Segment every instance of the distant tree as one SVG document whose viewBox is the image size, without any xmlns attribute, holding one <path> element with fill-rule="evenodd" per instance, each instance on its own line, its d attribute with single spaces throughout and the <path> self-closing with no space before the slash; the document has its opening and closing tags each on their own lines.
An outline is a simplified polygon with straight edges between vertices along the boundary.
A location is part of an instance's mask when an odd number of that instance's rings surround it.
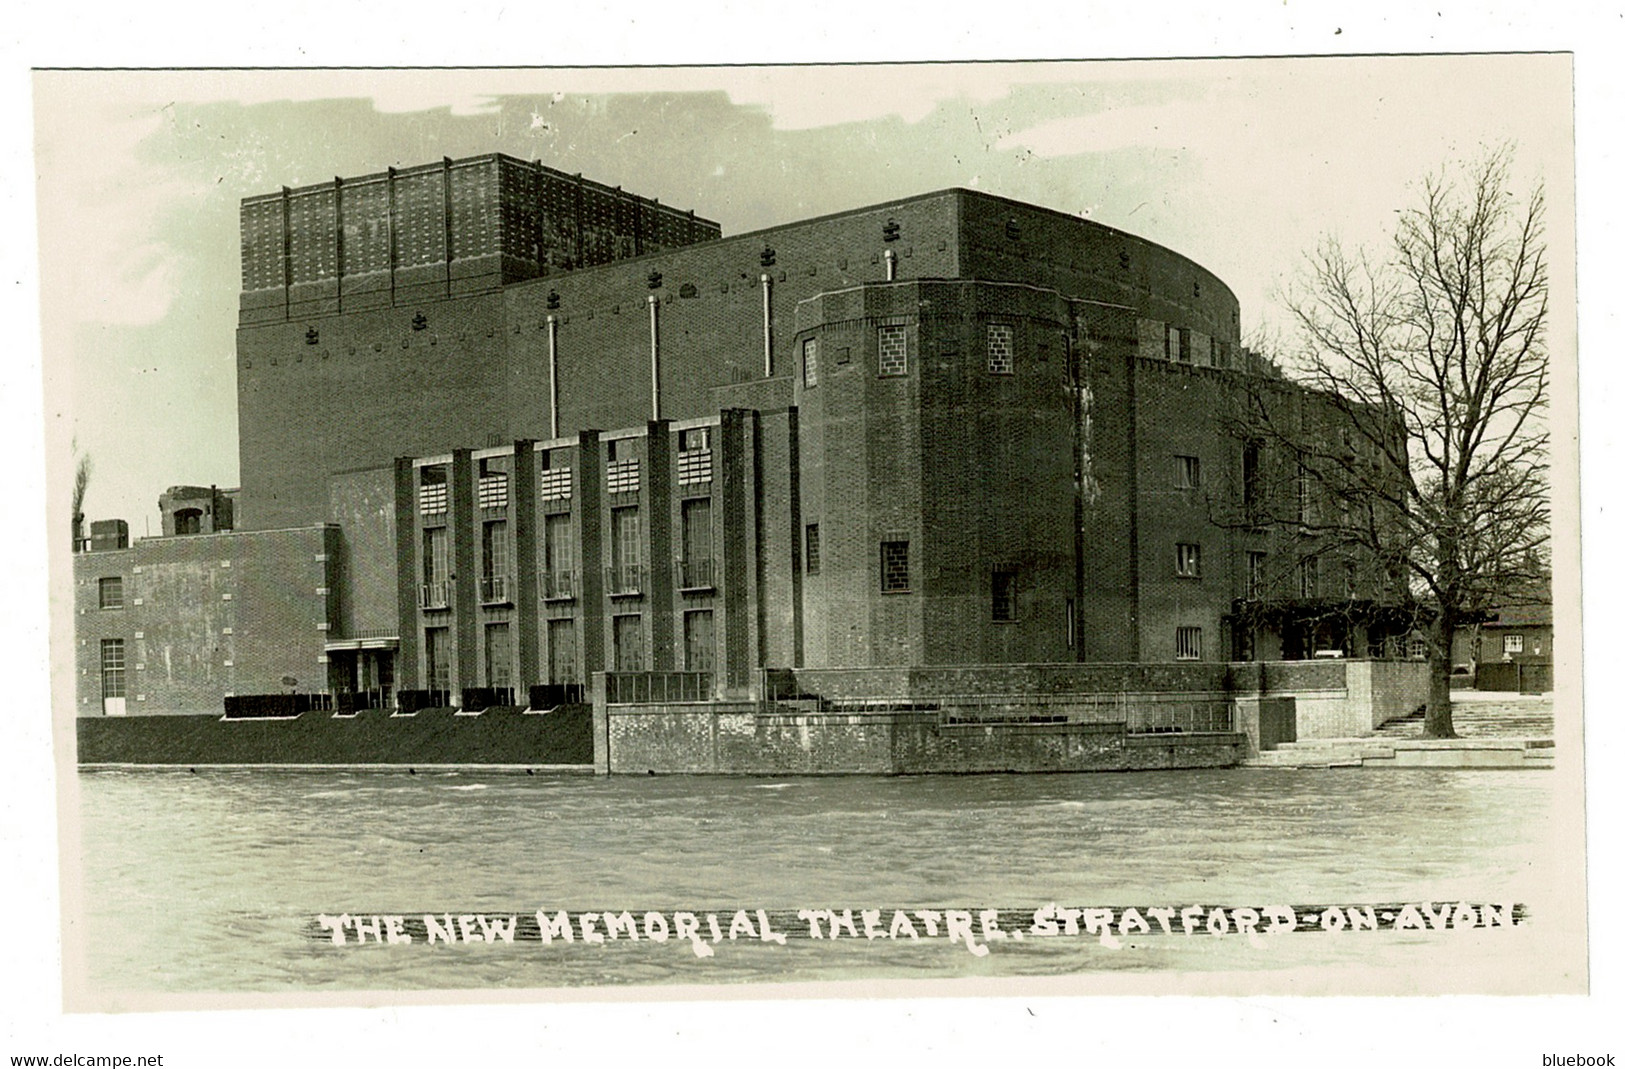
<svg viewBox="0 0 1625 1069">
<path fill-rule="evenodd" d="M 89 454 L 79 454 L 76 460 L 71 512 L 72 522 L 73 552 L 80 552 L 84 538 L 84 521 L 83 504 L 88 488 L 92 466 Z"/>
<path fill-rule="evenodd" d="M 1470 165 L 1444 170 L 1422 181 L 1419 205 L 1401 212 L 1386 257 L 1346 251 L 1335 238 L 1326 238 L 1306 259 L 1305 273 L 1289 298 L 1300 344 L 1285 360 L 1288 376 L 1310 389 L 1289 414 L 1281 391 L 1257 390 L 1246 418 L 1248 433 L 1285 447 L 1297 460 L 1300 504 L 1311 497 L 1318 506 L 1296 519 L 1314 547 L 1351 546 L 1393 569 L 1400 590 L 1417 595 L 1431 675 L 1423 734 L 1437 738 L 1455 737 L 1449 700 L 1452 647 L 1457 630 L 1480 620 L 1502 597 L 1549 575 L 1547 272 L 1542 188 L 1520 198 L 1510 188 L 1511 149 L 1503 146 Z"/>
</svg>

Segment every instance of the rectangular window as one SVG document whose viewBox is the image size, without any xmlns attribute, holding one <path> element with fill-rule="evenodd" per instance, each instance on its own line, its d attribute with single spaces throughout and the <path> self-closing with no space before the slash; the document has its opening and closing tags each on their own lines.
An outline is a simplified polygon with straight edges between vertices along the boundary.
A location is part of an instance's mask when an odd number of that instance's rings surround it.
<svg viewBox="0 0 1625 1069">
<path fill-rule="evenodd" d="M 993 570 L 991 591 L 992 597 L 991 612 L 993 622 L 1014 622 L 1017 617 L 1017 573 L 1015 569 L 1003 568 Z"/>
<path fill-rule="evenodd" d="M 681 536 L 680 587 L 687 589 L 699 589 L 714 586 L 712 509 L 710 498 L 683 500 L 681 507 Z"/>
<path fill-rule="evenodd" d="M 879 351 L 878 372 L 880 376 L 902 376 L 908 373 L 906 330 L 903 325 L 885 325 L 878 329 L 878 347 Z"/>
<path fill-rule="evenodd" d="M 555 684 L 575 684 L 580 682 L 577 664 L 575 620 L 571 619 L 552 619 L 547 622 L 548 657 L 549 665 L 549 680 Z"/>
<path fill-rule="evenodd" d="M 995 374 L 1014 374 L 1014 350 L 1013 327 L 1006 324 L 990 324 L 987 329 L 987 364 L 989 372 Z"/>
<path fill-rule="evenodd" d="M 1524 650 L 1524 637 L 1520 634 L 1508 634 L 1503 636 L 1503 654 L 1522 654 Z"/>
<path fill-rule="evenodd" d="M 499 603 L 509 601 L 511 596 L 508 588 L 510 556 L 506 521 L 494 521 L 483 524 L 482 534 L 482 601 L 486 603 Z"/>
<path fill-rule="evenodd" d="M 1266 554 L 1261 551 L 1249 551 L 1247 555 L 1247 581 L 1246 596 L 1251 599 L 1258 599 L 1262 597 L 1265 587 L 1265 568 Z"/>
<path fill-rule="evenodd" d="M 1176 488 L 1183 489 L 1200 489 L 1201 481 L 1200 461 L 1198 457 L 1189 455 L 1175 455 L 1174 482 Z"/>
<path fill-rule="evenodd" d="M 1201 573 L 1200 544 L 1178 543 L 1176 547 L 1176 575 L 1183 577 L 1199 577 Z"/>
<path fill-rule="evenodd" d="M 642 526 L 639 511 L 636 507 L 625 507 L 612 510 L 612 570 L 610 593 L 636 593 L 641 590 L 642 570 Z"/>
<path fill-rule="evenodd" d="M 679 451 L 684 452 L 707 449 L 711 449 L 711 428 L 706 426 L 684 429 L 679 432 Z"/>
<path fill-rule="evenodd" d="M 613 619 L 613 633 L 616 671 L 624 672 L 639 672 L 645 670 L 643 631 L 641 614 L 616 615 Z"/>
<path fill-rule="evenodd" d="M 612 460 L 607 466 L 607 491 L 612 494 L 625 493 L 637 493 L 640 487 L 640 461 L 635 457 L 622 460 Z M 613 440 L 609 445 L 614 446 Z"/>
<path fill-rule="evenodd" d="M 804 386 L 809 388 L 818 386 L 818 347 L 816 337 L 804 340 L 802 348 Z"/>
<path fill-rule="evenodd" d="M 712 610 L 696 610 L 684 613 L 684 662 L 686 670 L 692 672 L 709 672 L 714 670 L 715 661 L 714 621 Z"/>
<path fill-rule="evenodd" d="M 817 523 L 806 524 L 805 539 L 805 560 L 806 574 L 811 575 L 819 574 L 821 565 L 821 551 L 819 527 Z"/>
<path fill-rule="evenodd" d="M 543 564 L 542 570 L 543 598 L 565 599 L 575 597 L 574 570 L 574 542 L 570 514 L 547 514 L 544 525 Z"/>
<path fill-rule="evenodd" d="M 1202 660 L 1202 629 L 1198 627 L 1177 627 L 1176 632 L 1176 648 L 1175 652 L 1177 660 Z"/>
<path fill-rule="evenodd" d="M 493 688 L 509 688 L 513 686 L 512 673 L 512 650 L 509 625 L 505 623 L 493 623 L 486 626 L 486 686 Z"/>
<path fill-rule="evenodd" d="M 1077 628 L 1076 601 L 1072 598 L 1067 598 L 1065 607 L 1066 625 L 1066 638 L 1067 648 L 1074 650 L 1077 646 Z"/>
<path fill-rule="evenodd" d="M 1343 565 L 1344 575 L 1344 592 L 1346 596 L 1352 599 L 1357 591 L 1357 568 L 1354 561 L 1345 561 Z"/>
<path fill-rule="evenodd" d="M 508 475 L 502 472 L 493 472 L 479 475 L 477 494 L 480 509 L 505 509 L 508 504 Z"/>
<path fill-rule="evenodd" d="M 424 638 L 426 677 L 427 689 L 438 691 L 448 691 L 450 687 L 450 632 L 448 628 L 434 627 L 425 629 Z"/>
<path fill-rule="evenodd" d="M 1249 440 L 1243 445 L 1242 464 L 1242 481 L 1243 507 L 1246 517 L 1251 519 L 1257 516 L 1262 507 L 1262 444 L 1255 440 Z"/>
<path fill-rule="evenodd" d="M 122 577 L 105 577 L 98 580 L 99 609 L 120 609 L 124 607 L 124 598 Z"/>
<path fill-rule="evenodd" d="M 881 542 L 881 592 L 905 592 L 910 589 L 909 564 L 909 541 L 897 539 Z"/>
<path fill-rule="evenodd" d="M 102 698 L 124 698 L 126 694 L 125 672 L 126 668 L 124 639 L 103 639 L 100 644 L 102 692 Z"/>
<path fill-rule="evenodd" d="M 541 471 L 539 479 L 539 492 L 542 501 L 568 500 L 571 495 L 572 471 L 571 467 L 554 467 Z"/>
<path fill-rule="evenodd" d="M 1306 599 L 1318 598 L 1319 593 L 1318 570 L 1318 559 L 1311 557 L 1300 562 L 1298 567 L 1299 579 L 1299 597 Z"/>
<path fill-rule="evenodd" d="M 434 515 L 446 513 L 448 500 L 446 468 L 440 464 L 419 469 L 419 512 L 423 515 Z"/>
<path fill-rule="evenodd" d="M 422 561 L 423 583 L 421 604 L 423 608 L 444 608 L 449 605 L 450 589 L 447 529 L 442 526 L 423 530 L 423 557 Z"/>
</svg>

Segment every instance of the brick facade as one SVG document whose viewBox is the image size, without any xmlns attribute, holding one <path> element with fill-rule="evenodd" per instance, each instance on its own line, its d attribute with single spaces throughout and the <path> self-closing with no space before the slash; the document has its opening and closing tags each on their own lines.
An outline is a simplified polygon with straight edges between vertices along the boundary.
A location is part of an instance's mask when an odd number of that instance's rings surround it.
<svg viewBox="0 0 1625 1069">
<path fill-rule="evenodd" d="M 187 635 L 196 691 L 163 700 L 189 710 L 288 674 L 303 680 L 326 655 L 327 687 L 424 694 L 433 703 L 525 704 L 531 687 L 588 686 L 595 672 L 626 671 L 706 673 L 718 696 L 744 694 L 763 669 L 1195 661 L 1218 663 L 1280 653 L 1280 639 L 1237 605 L 1287 594 L 1302 535 L 1279 525 L 1237 523 L 1249 494 L 1278 504 L 1293 490 L 1293 459 L 1249 452 L 1231 418 L 1251 391 L 1296 391 L 1238 345 L 1239 307 L 1221 281 L 1180 255 L 1104 225 L 959 188 L 723 239 L 714 224 L 607 187 L 497 155 L 442 163 L 249 199 L 243 203 L 243 292 L 237 341 L 242 489 L 235 502 L 237 527 L 264 534 L 243 551 L 291 567 L 298 591 L 311 562 L 282 561 L 284 531 L 305 523 L 320 537 L 321 606 L 273 591 L 290 582 L 264 563 L 265 591 L 240 589 L 257 611 L 288 619 L 315 611 L 310 634 L 295 640 L 265 616 L 253 666 L 225 675 L 204 635 Z M 213 604 L 219 582 L 196 539 L 137 544 L 138 555 L 177 554 L 172 602 L 193 598 L 212 607 L 184 627 L 230 627 Z M 81 667 L 100 638 L 83 620 Z"/>
</svg>

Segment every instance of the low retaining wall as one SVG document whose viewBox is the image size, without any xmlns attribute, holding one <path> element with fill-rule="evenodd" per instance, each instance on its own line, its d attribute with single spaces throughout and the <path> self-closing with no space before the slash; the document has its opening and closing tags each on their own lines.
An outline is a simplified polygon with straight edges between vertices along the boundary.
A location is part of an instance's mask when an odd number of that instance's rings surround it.
<svg viewBox="0 0 1625 1069">
<path fill-rule="evenodd" d="M 1336 660 L 1274 663 L 1263 664 L 1261 697 L 1293 698 L 1296 708 L 1294 738 L 1298 740 L 1357 737 L 1369 734 L 1390 720 L 1408 715 L 1425 704 L 1428 696 L 1428 665 L 1421 661 Z"/>
<path fill-rule="evenodd" d="M 544 714 L 528 714 L 512 709 L 491 710 L 476 716 L 461 716 L 448 709 L 425 710 L 408 717 L 391 717 L 387 711 L 369 710 L 348 718 L 317 711 L 269 720 L 227 720 L 215 715 L 80 718 L 76 723 L 79 765 L 125 764 L 179 766 L 218 765 L 406 765 L 501 765 L 518 766 L 577 765 L 590 770 L 593 757 L 590 705 L 564 706 Z"/>
<path fill-rule="evenodd" d="M 1127 735 L 1122 723 L 944 723 L 939 713 L 901 710 L 835 714 L 764 710 L 755 702 L 717 702 L 672 705 L 606 706 L 601 714 L 606 754 L 600 755 L 600 768 L 611 773 L 714 773 L 757 775 L 866 773 L 884 774 L 1092 771 L 1226 767 L 1239 763 L 1247 754 L 1247 737 L 1234 732 Z"/>
</svg>

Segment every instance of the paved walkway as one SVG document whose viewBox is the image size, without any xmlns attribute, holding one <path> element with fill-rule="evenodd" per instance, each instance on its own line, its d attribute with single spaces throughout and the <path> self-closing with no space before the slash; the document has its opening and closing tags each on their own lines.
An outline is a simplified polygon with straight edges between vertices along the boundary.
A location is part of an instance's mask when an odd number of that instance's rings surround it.
<svg viewBox="0 0 1625 1069">
<path fill-rule="evenodd" d="M 1549 768 L 1554 765 L 1552 696 L 1491 692 L 1455 691 L 1452 702 L 1452 720 L 1460 738 L 1451 740 L 1423 740 L 1420 714 L 1390 722 L 1370 736 L 1360 738 L 1316 739 L 1285 743 L 1246 762 L 1249 767 L 1304 768 L 1360 767 Z"/>
</svg>

